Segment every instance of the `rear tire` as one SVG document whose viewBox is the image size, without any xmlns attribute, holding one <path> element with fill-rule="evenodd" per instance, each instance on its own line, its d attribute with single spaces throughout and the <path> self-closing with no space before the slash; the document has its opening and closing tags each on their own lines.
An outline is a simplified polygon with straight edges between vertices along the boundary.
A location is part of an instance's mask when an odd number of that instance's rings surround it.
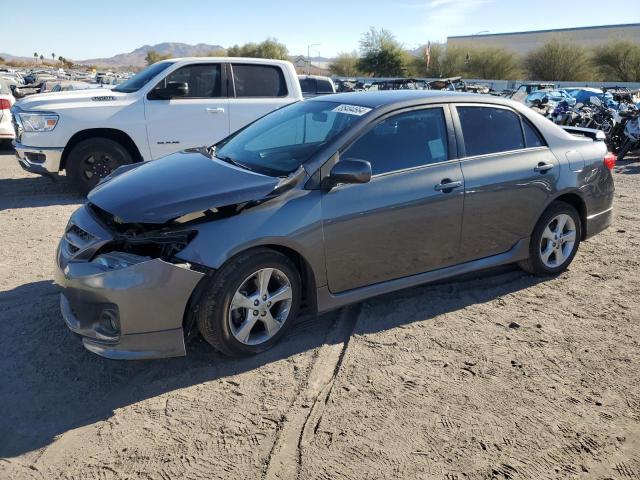
<svg viewBox="0 0 640 480">
<path fill-rule="evenodd" d="M 85 195 L 114 170 L 120 166 L 132 163 L 133 159 L 128 150 L 118 142 L 110 139 L 97 137 L 84 140 L 73 147 L 66 160 L 66 171 L 72 186 L 80 193 Z"/>
<path fill-rule="evenodd" d="M 301 283 L 300 276 L 293 262 L 283 254 L 267 248 L 257 248 L 241 254 L 227 262 L 210 280 L 204 288 L 196 314 L 196 321 L 200 332 L 204 339 L 217 350 L 229 357 L 246 357 L 265 351 L 278 342 L 290 327 L 299 311 L 301 292 Z M 264 287 L 260 289 L 261 281 Z"/>
<path fill-rule="evenodd" d="M 530 240 L 529 251 L 529 258 L 518 263 L 521 268 L 527 272 L 536 275 L 555 275 L 565 270 L 572 261 L 579 247 L 582 231 L 582 223 L 579 214 L 573 206 L 564 202 L 559 201 L 551 204 L 543 214 L 536 225 Z"/>
</svg>

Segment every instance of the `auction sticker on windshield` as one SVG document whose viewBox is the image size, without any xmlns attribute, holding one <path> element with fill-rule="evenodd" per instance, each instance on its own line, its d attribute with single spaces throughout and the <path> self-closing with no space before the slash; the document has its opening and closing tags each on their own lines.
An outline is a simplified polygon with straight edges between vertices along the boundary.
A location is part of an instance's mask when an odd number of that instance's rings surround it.
<svg viewBox="0 0 640 480">
<path fill-rule="evenodd" d="M 371 108 L 360 106 L 355 105 L 341 104 L 333 109 L 332 112 L 341 113 L 352 115 L 361 116 L 371 111 Z"/>
</svg>

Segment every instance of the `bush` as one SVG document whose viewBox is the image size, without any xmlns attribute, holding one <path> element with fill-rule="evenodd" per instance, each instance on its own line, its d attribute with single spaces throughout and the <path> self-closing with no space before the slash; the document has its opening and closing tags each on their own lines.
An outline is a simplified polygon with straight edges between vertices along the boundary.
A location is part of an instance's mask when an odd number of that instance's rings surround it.
<svg viewBox="0 0 640 480">
<path fill-rule="evenodd" d="M 621 39 L 612 41 L 595 49 L 593 56 L 593 61 L 602 79 L 607 81 L 640 82 L 640 44 L 632 42 L 628 40 Z"/>
<path fill-rule="evenodd" d="M 531 52 L 525 57 L 524 65 L 529 77 L 536 80 L 551 81 L 586 81 L 596 79 L 596 74 L 586 50 L 575 44 L 558 39 L 552 39 L 541 47 Z"/>
</svg>

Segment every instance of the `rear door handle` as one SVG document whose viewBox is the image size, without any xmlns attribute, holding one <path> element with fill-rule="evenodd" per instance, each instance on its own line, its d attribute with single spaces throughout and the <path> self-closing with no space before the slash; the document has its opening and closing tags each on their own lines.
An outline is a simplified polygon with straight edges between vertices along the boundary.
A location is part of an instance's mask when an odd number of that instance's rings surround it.
<svg viewBox="0 0 640 480">
<path fill-rule="evenodd" d="M 545 162 L 540 162 L 534 169 L 535 172 L 544 173 L 552 169 L 554 166 L 553 164 L 543 163 Z"/>
<path fill-rule="evenodd" d="M 220 113 L 224 113 L 225 109 L 223 107 L 219 107 L 217 108 L 206 108 L 206 111 L 209 113 L 215 114 Z"/>
<path fill-rule="evenodd" d="M 437 191 L 441 191 L 447 193 L 451 192 L 453 189 L 457 188 L 462 187 L 463 184 L 462 181 L 452 181 L 448 179 L 444 179 L 443 178 L 442 183 L 435 185 L 434 189 Z"/>
</svg>

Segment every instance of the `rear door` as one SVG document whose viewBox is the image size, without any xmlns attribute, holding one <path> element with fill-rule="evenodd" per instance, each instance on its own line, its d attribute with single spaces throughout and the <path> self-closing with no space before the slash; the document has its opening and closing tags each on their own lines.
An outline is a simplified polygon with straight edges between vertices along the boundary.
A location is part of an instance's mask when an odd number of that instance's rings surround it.
<svg viewBox="0 0 640 480">
<path fill-rule="evenodd" d="M 454 112 L 462 169 L 465 181 L 464 215 L 460 248 L 461 261 L 477 259 L 505 252 L 512 248 L 519 240 L 530 236 L 540 214 L 551 195 L 555 192 L 559 176 L 560 166 L 541 135 L 530 122 L 510 108 L 493 105 L 457 105 Z"/>
<path fill-rule="evenodd" d="M 345 150 L 340 152 L 340 159 L 352 158 L 369 161 L 372 166 L 373 177 L 369 183 L 363 184 L 340 185 L 322 194 L 322 210 L 327 276 L 330 290 L 335 293 L 444 267 L 456 263 L 462 218 L 464 185 L 460 167 L 456 154 L 448 107 L 436 106 L 393 114 L 381 120 Z"/>
<path fill-rule="evenodd" d="M 183 82 L 188 84 L 188 92 L 187 96 L 164 100 L 154 98 L 152 91 L 145 97 L 145 114 L 151 155 L 153 159 L 185 149 L 210 145 L 229 135 L 229 109 L 223 63 L 198 63 L 184 66 L 168 74 L 155 88 L 160 88 L 171 82 Z"/>
<path fill-rule="evenodd" d="M 230 131 L 233 132 L 274 110 L 292 102 L 287 86 L 284 73 L 278 65 L 232 63 L 230 65 Z"/>
</svg>

